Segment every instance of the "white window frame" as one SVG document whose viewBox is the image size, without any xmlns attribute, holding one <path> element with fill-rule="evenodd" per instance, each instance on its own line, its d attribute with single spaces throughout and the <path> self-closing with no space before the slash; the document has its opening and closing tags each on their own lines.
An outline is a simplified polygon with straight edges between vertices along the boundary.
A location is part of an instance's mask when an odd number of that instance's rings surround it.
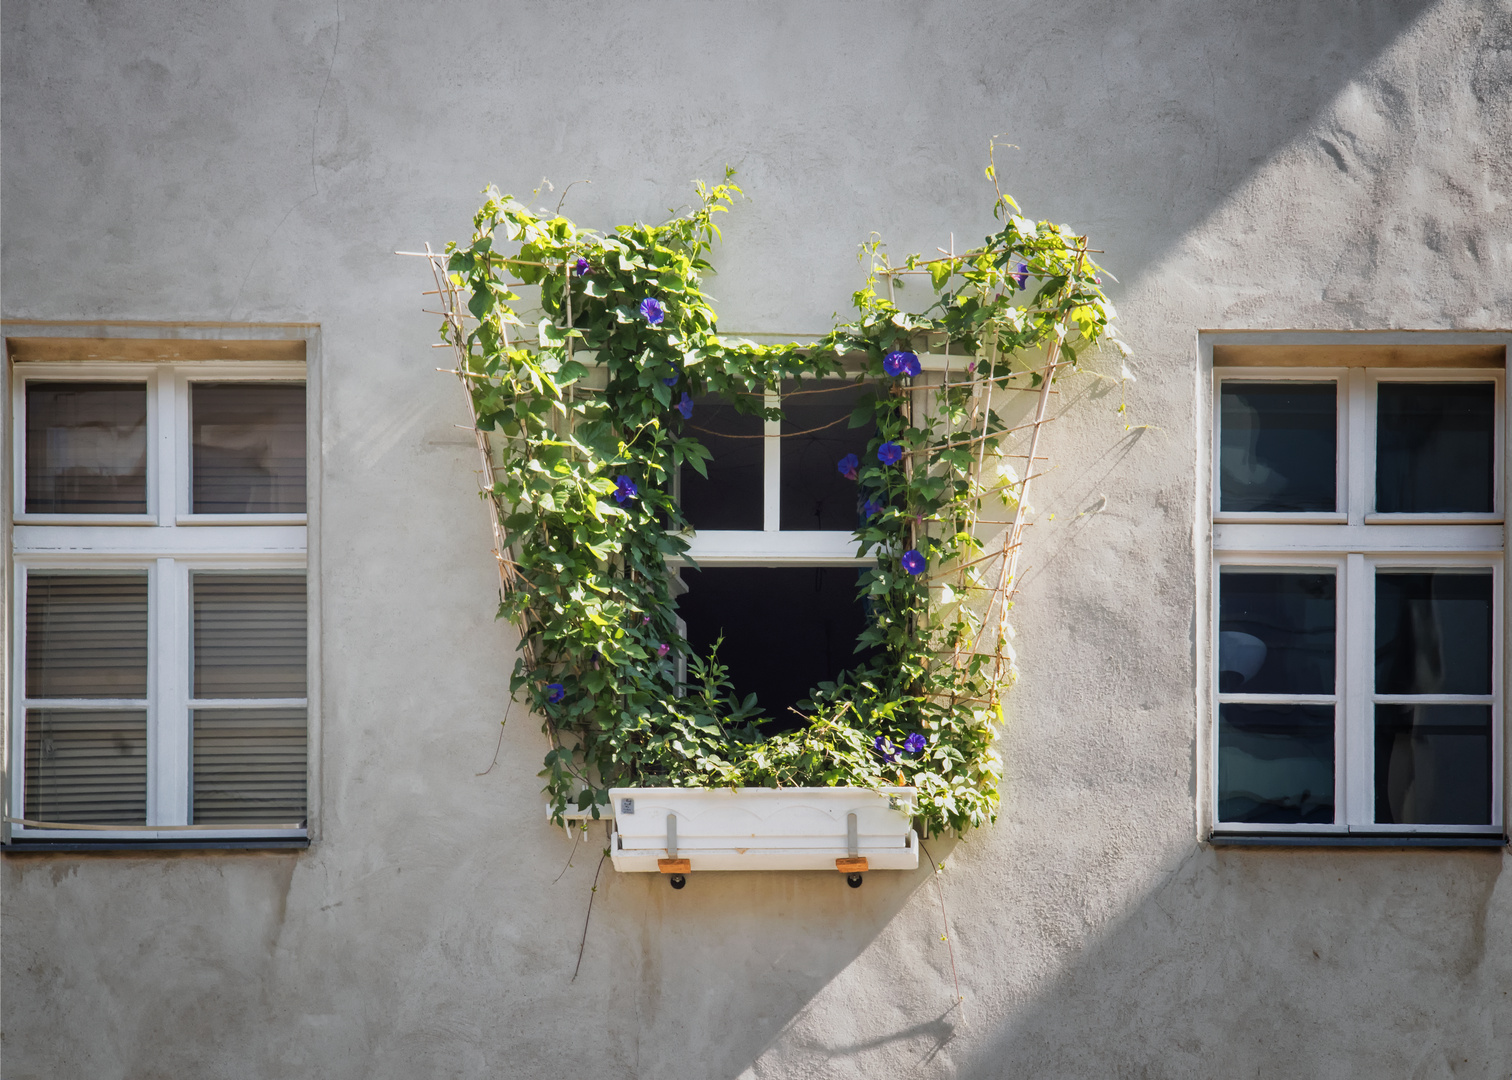
<svg viewBox="0 0 1512 1080">
<path fill-rule="evenodd" d="M 315 705 L 318 687 L 316 582 L 310 572 L 309 513 L 316 505 L 317 398 L 308 362 L 289 360 L 214 360 L 85 362 L 21 361 L 10 363 L 10 475 L 12 492 L 11 601 L 6 819 L 25 819 L 25 713 L 34 704 L 25 687 L 25 608 L 29 573 L 145 570 L 149 578 L 148 697 L 141 701 L 80 699 L 68 705 L 140 707 L 147 711 L 147 826 L 44 829 L 7 821 L 7 841 L 100 842 L 304 841 L 312 837 L 316 807 L 318 746 Z M 27 381 L 139 382 L 147 387 L 147 513 L 139 515 L 28 514 L 25 509 L 25 385 Z M 297 382 L 306 386 L 307 512 L 302 514 L 193 514 L 190 499 L 190 391 L 201 382 Z M 307 583 L 309 645 L 306 696 L 286 699 L 197 699 L 192 697 L 192 575 L 201 572 L 303 573 Z M 237 707 L 304 707 L 307 721 L 306 826 L 279 829 L 191 825 L 193 711 Z M 301 327 L 294 333 L 309 346 L 314 335 Z M 62 699 L 35 699 L 55 706 Z"/>
<path fill-rule="evenodd" d="M 1506 649 L 1505 498 L 1508 453 L 1505 368 L 1406 366 L 1423 335 L 1204 332 L 1199 338 L 1207 452 L 1199 454 L 1200 507 L 1198 597 L 1200 622 L 1208 631 L 1198 636 L 1198 830 L 1201 837 L 1263 835 L 1329 838 L 1505 837 L 1507 755 L 1505 704 Z M 1442 695 L 1443 701 L 1492 705 L 1492 805 L 1489 825 L 1403 825 L 1374 823 L 1374 704 L 1395 698 L 1374 693 L 1374 581 L 1377 568 L 1468 569 L 1483 567 L 1493 573 L 1493 694 L 1469 697 Z M 1337 574 L 1336 682 L 1334 695 L 1315 696 L 1318 702 L 1335 701 L 1335 818 L 1332 824 L 1248 824 L 1218 820 L 1218 712 L 1220 700 L 1312 701 L 1314 695 L 1220 695 L 1217 680 L 1219 574 L 1223 568 L 1244 566 L 1262 570 L 1319 568 Z M 1376 388 L 1382 382 L 1492 381 L 1496 387 L 1493 513 L 1381 514 L 1375 513 Z M 1339 387 L 1338 500 L 1334 513 L 1225 513 L 1219 505 L 1220 387 L 1225 382 L 1337 381 Z M 1214 365 L 1214 345 L 1229 343 L 1310 352 L 1318 366 Z M 1397 353 L 1384 366 L 1327 366 L 1350 346 Z M 1459 347 L 1461 337 L 1504 351 L 1512 335 L 1444 335 L 1446 347 Z M 1435 695 L 1412 695 L 1412 700 L 1437 699 Z"/>
</svg>

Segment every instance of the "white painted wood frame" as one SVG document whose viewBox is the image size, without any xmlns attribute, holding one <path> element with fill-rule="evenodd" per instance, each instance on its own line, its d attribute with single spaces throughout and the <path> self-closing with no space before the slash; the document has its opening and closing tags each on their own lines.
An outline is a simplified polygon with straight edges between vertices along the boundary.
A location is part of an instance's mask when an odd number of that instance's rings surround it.
<svg viewBox="0 0 1512 1080">
<path fill-rule="evenodd" d="M 1414 835 L 1502 835 L 1506 827 L 1505 785 L 1506 755 L 1504 696 L 1506 596 L 1504 507 L 1507 452 L 1504 368 L 1214 366 L 1213 345 L 1225 336 L 1205 333 L 1199 339 L 1199 411 L 1209 419 L 1199 455 L 1198 579 L 1199 625 L 1207 628 L 1198 638 L 1198 828 L 1200 834 Z M 1376 401 L 1381 382 L 1491 382 L 1496 384 L 1493 513 L 1439 514 L 1377 514 L 1375 508 Z M 1287 382 L 1334 382 L 1339 388 L 1335 510 L 1331 513 L 1233 513 L 1220 508 L 1221 387 L 1224 382 Z M 1374 693 L 1375 576 L 1378 569 L 1467 570 L 1488 569 L 1493 577 L 1492 693 L 1488 695 L 1418 695 L 1402 698 Z M 1280 571 L 1313 568 L 1337 575 L 1336 683 L 1332 696 L 1220 694 L 1218 690 L 1219 572 L 1236 567 Z M 1486 825 L 1375 824 L 1375 704 L 1401 700 L 1492 706 L 1492 782 L 1490 823 Z M 1218 710 L 1221 703 L 1251 701 L 1335 704 L 1335 818 L 1332 824 L 1251 824 L 1218 821 Z M 1314 349 L 1324 365 L 1335 354 L 1329 342 L 1352 337 L 1278 331 L 1276 340 L 1298 349 Z M 1408 350 L 1425 338 L 1390 334 L 1390 347 Z M 1236 334 L 1231 337 L 1246 346 L 1266 341 L 1266 334 Z M 1491 345 L 1506 346 L 1510 335 L 1487 335 Z"/>
<path fill-rule="evenodd" d="M 316 582 L 307 579 L 309 648 L 307 694 L 300 698 L 193 699 L 191 577 L 197 572 L 308 573 L 308 514 L 195 515 L 190 502 L 190 387 L 198 381 L 302 383 L 306 385 L 307 505 L 314 506 L 317 481 L 312 457 L 318 444 L 318 409 L 305 364 L 293 361 L 215 360 L 160 363 L 106 362 L 11 363 L 10 458 L 12 546 L 7 802 L 7 816 L 25 819 L 25 715 L 28 708 L 138 708 L 147 711 L 147 828 L 42 829 L 11 823 L 8 836 L 16 839 L 144 841 L 298 839 L 310 836 L 311 828 L 186 827 L 190 824 L 193 711 L 216 708 L 305 708 L 307 720 L 307 815 L 315 812 L 318 751 L 313 703 L 318 689 Z M 139 515 L 26 514 L 25 471 L 26 381 L 140 382 L 147 390 L 147 513 Z M 28 573 L 61 570 L 69 573 L 138 570 L 148 575 L 148 697 L 128 700 L 27 698 L 25 682 L 25 610 Z"/>
</svg>

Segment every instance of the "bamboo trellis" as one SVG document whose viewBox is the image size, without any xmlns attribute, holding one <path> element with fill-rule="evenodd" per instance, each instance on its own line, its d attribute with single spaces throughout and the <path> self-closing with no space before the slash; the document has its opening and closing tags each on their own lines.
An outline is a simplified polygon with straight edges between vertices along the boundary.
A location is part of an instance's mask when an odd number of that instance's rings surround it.
<svg viewBox="0 0 1512 1080">
<path fill-rule="evenodd" d="M 952 663 L 962 665 L 972 655 L 983 655 L 978 646 L 997 621 L 991 655 L 994 659 L 994 682 L 1001 681 L 1006 647 L 1006 618 L 1018 585 L 1018 570 L 1028 519 L 1032 481 L 1045 474 L 1033 471 L 1035 462 L 1050 460 L 1039 452 L 1045 427 L 1057 418 L 1050 413 L 1050 402 L 1061 367 L 1061 341 L 1070 329 L 1068 316 L 1050 339 L 1042 366 L 996 374 L 1000 357 L 995 339 L 986 340 L 969 365 L 966 380 L 952 381 L 950 342 L 946 336 L 943 353 L 925 352 L 944 359 L 941 381 L 919 383 L 899 390 L 909 396 L 909 415 L 926 404 L 917 399 L 930 391 L 970 388 L 972 404 L 965 427 L 966 437 L 907 454 L 904 467 L 912 470 L 920 453 L 964 446 L 976 447 L 976 476 L 971 478 L 978 492 L 985 492 L 984 475 L 989 447 L 1010 435 L 1027 432 L 1027 453 L 993 455 L 1026 461 L 1014 493 L 1016 504 L 1012 522 L 980 517 L 980 497 L 970 498 L 965 531 L 973 535 L 981 525 L 1008 525 L 995 549 L 982 557 L 945 568 L 925 580 L 956 576 L 956 594 L 962 598 L 970 594 L 968 570 L 983 563 L 996 564 L 996 582 L 984 588 L 989 598 L 972 641 L 953 650 Z M 503 529 L 504 508 L 495 492 L 495 464 L 486 431 L 480 430 L 469 380 L 484 377 L 471 370 L 466 321 L 472 319 L 463 288 L 453 282 L 447 270 L 448 254 L 436 251 L 427 243 L 424 251 L 395 253 L 427 259 L 436 287 L 421 294 L 439 298 L 440 310 L 424 309 L 445 319 L 447 341 L 432 346 L 454 349 L 456 368 L 439 370 L 456 374 L 463 388 L 479 458 L 479 486 L 490 506 L 490 519 L 501 592 L 508 596 L 521 584 Z M 1036 396 L 1033 420 L 1007 429 L 991 431 L 994 389 L 1017 378 L 1038 375 L 1039 385 L 1032 390 L 1004 385 L 1003 391 L 1034 392 Z M 886 279 L 891 301 L 894 276 L 928 273 L 928 262 L 920 269 L 879 268 L 878 273 Z M 572 329 L 571 289 L 563 291 L 565 330 Z M 526 663 L 535 663 L 527 626 L 520 626 Z M 1078 237 L 1077 268 L 1081 269 L 1089 252 L 1085 237 Z M 535 348 L 523 341 L 510 345 L 507 326 L 501 325 L 505 347 Z M 751 438 L 797 437 L 823 428 L 775 435 L 755 435 Z M 510 265 L 548 265 L 515 258 L 505 260 Z M 909 525 L 915 547 L 922 522 Z M 796 391 L 803 394 L 832 392 L 846 387 Z M 573 338 L 568 334 L 565 347 L 571 360 Z M 951 252 L 941 258 L 955 260 L 953 238 Z M 574 386 L 569 393 L 595 391 Z M 563 275 L 570 274 L 570 264 L 562 263 Z"/>
</svg>

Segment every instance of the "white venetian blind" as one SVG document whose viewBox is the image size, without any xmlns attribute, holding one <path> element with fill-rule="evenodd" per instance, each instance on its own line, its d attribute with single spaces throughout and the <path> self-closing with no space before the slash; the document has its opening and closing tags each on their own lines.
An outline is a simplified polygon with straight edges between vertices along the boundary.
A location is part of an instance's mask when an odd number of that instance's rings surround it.
<svg viewBox="0 0 1512 1080">
<path fill-rule="evenodd" d="M 148 582 L 146 573 L 89 574 L 32 572 L 26 578 L 25 686 L 24 813 L 30 819 L 73 824 L 145 824 L 147 790 L 146 713 L 148 642 Z M 116 707 L 85 707 L 78 699 L 117 699 Z"/>
<path fill-rule="evenodd" d="M 194 824 L 294 824 L 306 818 L 307 715 L 306 704 L 289 702 L 306 696 L 307 599 L 304 573 L 202 573 L 193 575 L 193 696 L 192 803 Z M 280 699 L 277 704 L 249 705 L 249 699 Z M 226 699 L 227 705 L 215 706 L 215 699 Z"/>
</svg>

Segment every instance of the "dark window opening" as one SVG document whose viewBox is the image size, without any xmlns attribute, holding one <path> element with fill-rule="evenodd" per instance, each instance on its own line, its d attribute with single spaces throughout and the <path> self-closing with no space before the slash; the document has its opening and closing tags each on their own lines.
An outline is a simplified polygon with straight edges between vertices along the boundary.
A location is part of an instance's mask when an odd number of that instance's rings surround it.
<svg viewBox="0 0 1512 1080">
<path fill-rule="evenodd" d="M 697 398 L 687 427 L 713 456 L 706 462 L 707 478 L 685 465 L 680 472 L 680 503 L 685 517 L 695 530 L 761 530 L 763 526 L 763 417 L 741 412 L 724 398 L 713 394 Z"/>
<path fill-rule="evenodd" d="M 855 652 L 857 639 L 867 623 L 864 605 L 856 596 L 861 567 L 794 567 L 782 568 L 716 567 L 681 572 L 689 591 L 677 600 L 678 613 L 686 622 L 688 639 L 696 655 L 705 656 L 723 633 L 718 660 L 729 669 L 735 695 L 740 699 L 754 692 L 774 731 L 792 729 L 801 723 L 789 708 L 808 697 L 815 686 L 863 663 L 865 656 Z"/>
<path fill-rule="evenodd" d="M 867 446 L 875 431 L 874 421 L 857 428 L 849 425 L 851 414 L 864 399 L 875 398 L 874 386 L 838 380 L 794 380 L 784 384 L 780 480 L 780 529 L 785 530 L 816 530 L 853 531 L 861 525 L 860 506 L 863 500 L 857 482 L 844 476 L 837 467 L 842 458 L 853 453 L 864 466 Z"/>
</svg>

